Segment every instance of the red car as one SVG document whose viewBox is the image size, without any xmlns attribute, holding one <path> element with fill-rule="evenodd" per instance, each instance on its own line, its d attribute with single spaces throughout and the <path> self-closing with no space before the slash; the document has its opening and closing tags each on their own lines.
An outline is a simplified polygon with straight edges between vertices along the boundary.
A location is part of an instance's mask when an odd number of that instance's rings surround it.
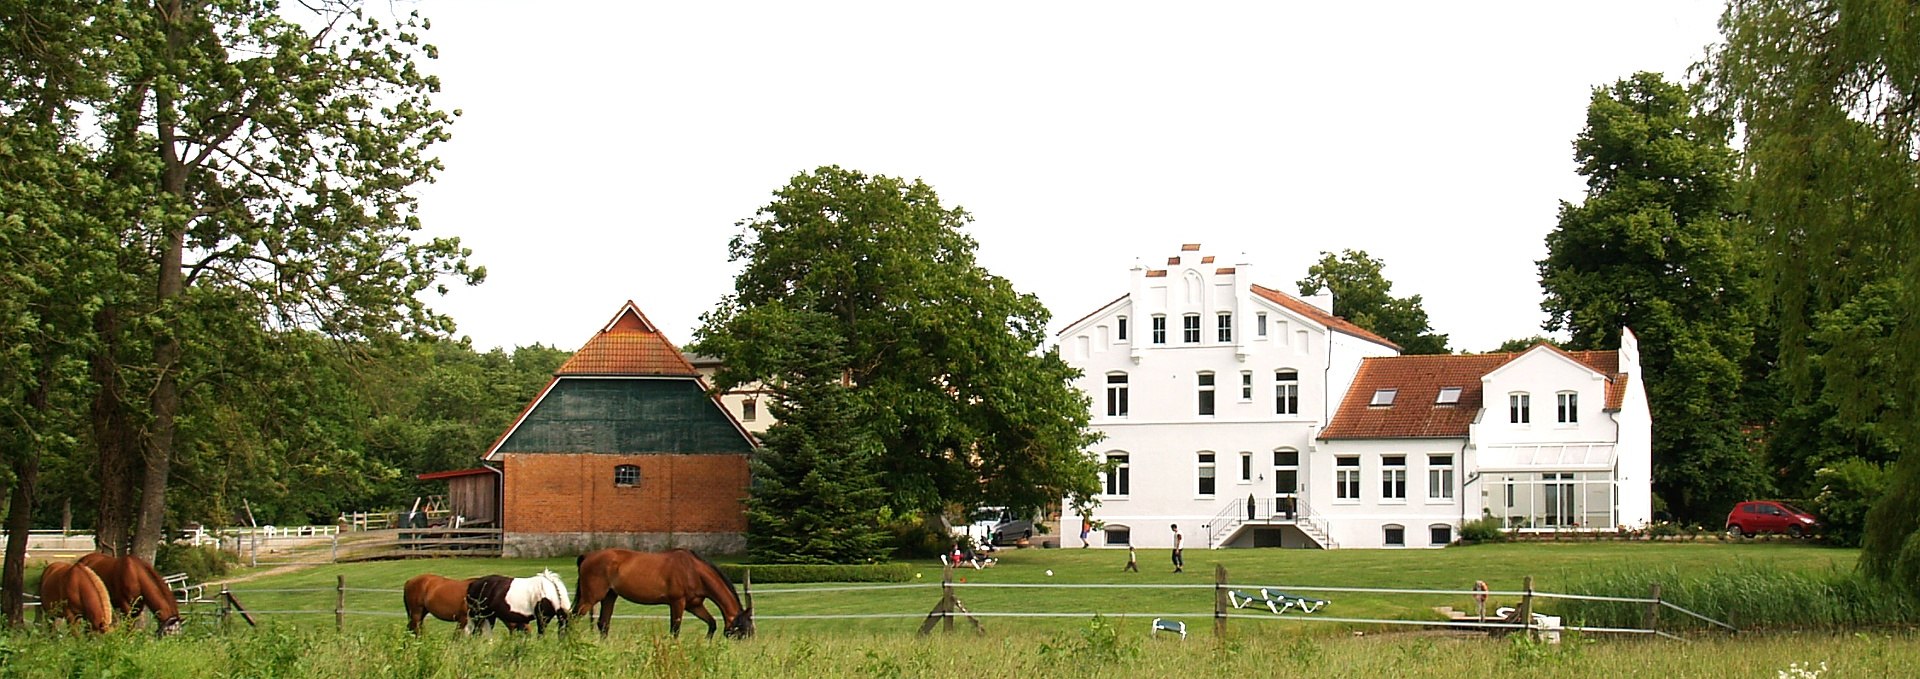
<svg viewBox="0 0 1920 679">
<path fill-rule="evenodd" d="M 1811 514 L 1785 503 L 1773 501 L 1746 501 L 1736 505 L 1727 517 L 1726 531 L 1734 537 L 1764 533 L 1782 533 L 1797 537 L 1814 532 L 1818 525 L 1817 519 Z"/>
</svg>

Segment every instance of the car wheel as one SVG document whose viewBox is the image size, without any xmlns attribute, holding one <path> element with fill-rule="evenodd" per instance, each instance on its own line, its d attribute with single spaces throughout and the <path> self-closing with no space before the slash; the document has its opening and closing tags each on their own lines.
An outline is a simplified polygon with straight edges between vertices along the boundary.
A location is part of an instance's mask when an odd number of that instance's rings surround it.
<svg viewBox="0 0 1920 679">
<path fill-rule="evenodd" d="M 1727 530 L 1730 536 L 1735 538 L 1739 538 L 1743 536 L 1743 529 L 1738 525 L 1730 525 Z"/>
<path fill-rule="evenodd" d="M 1801 526 L 1795 525 L 1789 527 L 1787 533 L 1794 538 L 1800 538 L 1803 534 L 1803 530 Z"/>
</svg>

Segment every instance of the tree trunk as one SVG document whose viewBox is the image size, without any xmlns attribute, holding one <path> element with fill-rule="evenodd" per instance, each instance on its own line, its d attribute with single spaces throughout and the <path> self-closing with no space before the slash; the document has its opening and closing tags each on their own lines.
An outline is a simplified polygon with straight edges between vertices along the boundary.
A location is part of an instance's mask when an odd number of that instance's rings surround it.
<svg viewBox="0 0 1920 679">
<path fill-rule="evenodd" d="M 4 558 L 4 568 L 0 572 L 0 607 L 4 612 L 8 627 L 19 628 L 24 625 L 24 575 L 26 551 L 32 522 L 32 511 L 39 467 L 40 445 L 31 427 L 22 427 L 20 431 L 22 444 L 12 455 L 11 464 L 15 480 L 10 496 L 6 529 L 8 538 Z M 47 414 L 51 374 L 43 372 L 35 388 L 26 397 L 27 411 L 36 416 Z"/>
<path fill-rule="evenodd" d="M 96 390 L 91 410 L 91 420 L 96 451 L 95 472 L 99 490 L 95 540 L 97 549 L 115 555 L 125 554 L 134 503 L 133 494 L 131 450 L 132 430 L 121 396 L 118 361 L 115 355 L 119 339 L 121 319 L 117 310 L 103 309 L 95 315 L 95 330 L 101 342 L 89 358 L 91 374 Z"/>
<path fill-rule="evenodd" d="M 145 459 L 139 515 L 133 542 L 133 553 L 150 562 L 154 560 L 163 531 L 171 460 L 175 445 L 176 421 L 181 402 L 177 387 L 182 351 L 178 333 L 178 302 L 184 290 L 183 253 L 186 224 L 167 221 L 164 228 L 155 302 L 159 325 L 153 356 L 158 379 L 150 401 L 153 420 L 144 449 Z M 174 123 L 179 114 L 175 107 L 174 85 L 162 85 L 155 88 L 157 132 L 162 162 L 161 193 L 186 201 L 189 164 L 179 154 Z M 179 0 L 175 0 L 160 14 L 166 25 L 169 56 L 179 46 L 184 18 Z"/>
</svg>

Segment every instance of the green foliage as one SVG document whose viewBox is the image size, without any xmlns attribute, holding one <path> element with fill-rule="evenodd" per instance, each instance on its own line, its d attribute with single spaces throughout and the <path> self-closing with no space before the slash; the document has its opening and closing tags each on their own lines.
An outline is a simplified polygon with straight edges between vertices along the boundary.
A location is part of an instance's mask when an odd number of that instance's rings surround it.
<svg viewBox="0 0 1920 679">
<path fill-rule="evenodd" d="M 742 581 L 749 570 L 755 583 L 883 582 L 908 582 L 914 580 L 914 573 L 920 569 L 909 563 L 890 562 L 871 564 L 718 564 L 719 569 L 737 584 Z"/>
<path fill-rule="evenodd" d="M 975 242 L 961 231 L 970 217 L 964 210 L 944 207 L 931 187 L 924 184 L 826 166 L 794 177 L 730 244 L 730 258 L 744 264 L 733 293 L 704 318 L 692 350 L 724 360 L 716 381 L 721 389 L 753 381 L 772 385 L 831 377 L 839 381 L 847 403 L 821 416 L 853 424 L 830 434 L 851 450 L 870 451 L 887 504 L 898 513 L 938 513 L 945 505 L 1000 505 L 1028 509 L 1051 505 L 1064 496 L 1089 497 L 1096 491 L 1097 467 L 1083 451 L 1090 442 L 1088 400 L 1069 385 L 1076 372 L 1044 345 L 1048 315 L 1040 300 L 981 268 L 974 259 Z M 835 349 L 834 371 L 806 360 L 804 347 Z M 799 412 L 816 405 L 786 398 L 782 406 Z M 803 338 L 768 331 L 777 328 L 807 328 Z"/>
<path fill-rule="evenodd" d="M 154 565 L 162 574 L 187 573 L 190 582 L 201 583 L 227 574 L 230 568 L 239 562 L 238 556 L 212 546 L 194 546 L 164 541 L 158 548 Z"/>
<path fill-rule="evenodd" d="M 1661 599 L 1745 631 L 1776 629 L 1851 629 L 1908 626 L 1920 621 L 1920 606 L 1884 583 L 1872 580 L 1853 570 L 1810 571 L 1785 569 L 1767 562 L 1749 562 L 1709 569 L 1692 569 L 1640 567 L 1602 570 L 1573 578 L 1557 589 L 1568 594 L 1622 597 L 1648 597 L 1654 583 L 1662 585 Z M 1644 623 L 1645 604 L 1572 600 L 1555 600 L 1542 606 L 1544 611 L 1584 625 L 1615 627 L 1637 627 Z M 1709 623 L 1671 611 L 1662 611 L 1659 624 L 1665 630 L 1705 629 Z"/>
<path fill-rule="evenodd" d="M 1867 571 L 1920 594 L 1920 434 L 1920 316 L 1910 312 L 1920 301 L 1920 260 L 1911 249 L 1920 239 L 1920 110 L 1912 104 L 1920 95 L 1920 6 L 1893 0 L 1736 0 L 1721 21 L 1725 44 L 1710 54 L 1710 84 L 1722 114 L 1741 125 L 1747 141 L 1745 173 L 1751 177 L 1751 213 L 1764 238 L 1780 335 L 1780 365 L 1800 393 L 1819 393 L 1846 430 L 1885 432 L 1888 450 L 1901 451 L 1887 492 L 1868 516 L 1863 563 Z M 1821 335 L 1827 314 L 1863 297 L 1889 297 L 1894 312 L 1878 322 L 1845 324 L 1870 331 Z M 1860 320 L 1881 316 L 1880 312 L 1844 312 Z"/>
<path fill-rule="evenodd" d="M 1735 404 L 1743 387 L 1741 366 L 1751 350 L 1754 272 L 1735 207 L 1734 155 L 1716 121 L 1694 112 L 1694 94 L 1649 72 L 1594 90 L 1585 127 L 1575 142 L 1575 155 L 1589 188 L 1582 204 L 1562 203 L 1557 227 L 1547 236 L 1548 256 L 1539 263 L 1548 330 L 1569 331 L 1568 349 L 1617 349 L 1623 327 L 1631 327 L 1639 340 L 1653 422 L 1654 487 L 1679 519 L 1705 521 L 1743 499 L 1766 494 L 1768 480 L 1749 448 Z"/>
<path fill-rule="evenodd" d="M 1504 541 L 1508 536 L 1503 530 L 1503 523 L 1500 517 L 1484 516 L 1481 518 L 1466 522 L 1460 525 L 1459 537 L 1462 542 L 1473 543 Z"/>
<path fill-rule="evenodd" d="M 1511 339 L 1507 340 L 1497 347 L 1490 353 L 1516 353 L 1525 351 L 1535 346 L 1542 344 L 1556 347 L 1560 347 L 1560 342 L 1542 335 L 1536 335 L 1531 337 Z"/>
<path fill-rule="evenodd" d="M 1825 538 L 1832 542 L 1848 546 L 1859 546 L 1863 540 L 1868 512 L 1885 493 L 1890 476 L 1885 465 L 1855 458 L 1851 458 L 1815 471 L 1815 484 L 1820 490 L 1812 500 L 1810 509 L 1821 520 Z"/>
<path fill-rule="evenodd" d="M 1391 295 L 1392 283 L 1384 277 L 1384 261 L 1370 257 L 1365 251 L 1344 250 L 1338 255 L 1324 251 L 1320 260 L 1309 268 L 1308 275 L 1296 283 L 1302 295 L 1313 295 L 1324 289 L 1334 293 L 1334 314 L 1400 345 L 1404 354 L 1448 354 L 1447 335 L 1432 332 L 1421 294 L 1400 298 Z"/>
</svg>

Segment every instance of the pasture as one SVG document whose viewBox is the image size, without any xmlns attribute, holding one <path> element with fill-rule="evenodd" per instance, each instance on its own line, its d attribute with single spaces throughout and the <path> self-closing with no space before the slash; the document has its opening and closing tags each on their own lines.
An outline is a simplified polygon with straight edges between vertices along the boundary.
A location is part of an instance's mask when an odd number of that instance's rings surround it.
<svg viewBox="0 0 1920 679">
<path fill-rule="evenodd" d="M 399 585 L 422 571 L 462 577 L 491 573 L 525 575 L 549 566 L 574 583 L 574 560 L 442 559 L 331 565 L 266 576 L 230 585 L 263 626 L 251 630 L 232 618 L 222 628 L 205 605 L 192 609 L 186 635 L 159 642 L 130 632 L 90 642 L 38 633 L 0 637 L 0 659 L 19 676 L 137 675 L 220 676 L 509 676 L 513 675 L 790 676 L 795 673 L 878 676 L 1219 676 L 1245 673 L 1314 676 L 1592 675 L 1771 676 L 1795 663 L 1829 663 L 1829 676 L 1888 676 L 1920 664 L 1920 639 L 1901 627 L 1746 634 L 1688 633 L 1689 642 L 1572 634 L 1558 646 L 1465 632 L 1299 621 L 1305 616 L 1236 610 L 1224 640 L 1211 634 L 1213 564 L 1225 565 L 1235 585 L 1465 589 L 1478 579 L 1498 590 L 1516 589 L 1529 574 L 1540 592 L 1599 573 L 1670 572 L 1677 576 L 1754 571 L 1841 574 L 1851 571 L 1856 552 L 1789 543 L 1571 543 L 1487 545 L 1416 551 L 1189 550 L 1187 573 L 1171 574 L 1165 550 L 1141 551 L 1142 573 L 1122 573 L 1124 551 L 1067 549 L 1010 551 L 995 569 L 956 571 L 957 594 L 987 630 L 976 636 L 962 620 L 951 634 L 915 637 L 923 616 L 938 602 L 940 569 L 928 559 L 919 586 L 851 590 L 837 584 L 754 584 L 758 636 L 749 642 L 705 641 L 703 623 L 689 617 L 680 642 L 666 639 L 665 608 L 620 603 L 610 640 L 585 633 L 539 639 L 498 633 L 478 639 L 455 638 L 451 623 L 430 620 L 419 640 L 405 634 Z M 1319 594 L 1334 602 L 1316 616 L 1433 619 L 1432 605 L 1470 606 L 1466 596 L 1333 593 Z M 1147 633 L 1152 617 L 1176 617 L 1188 623 L 1187 640 Z M 1153 589 L 990 587 L 994 585 L 1098 585 L 1158 585 Z M 335 631 L 335 607 L 344 593 L 342 631 Z M 893 615 L 899 617 L 811 618 L 836 615 Z M 1003 617 L 1015 613 L 1067 617 Z"/>
</svg>

